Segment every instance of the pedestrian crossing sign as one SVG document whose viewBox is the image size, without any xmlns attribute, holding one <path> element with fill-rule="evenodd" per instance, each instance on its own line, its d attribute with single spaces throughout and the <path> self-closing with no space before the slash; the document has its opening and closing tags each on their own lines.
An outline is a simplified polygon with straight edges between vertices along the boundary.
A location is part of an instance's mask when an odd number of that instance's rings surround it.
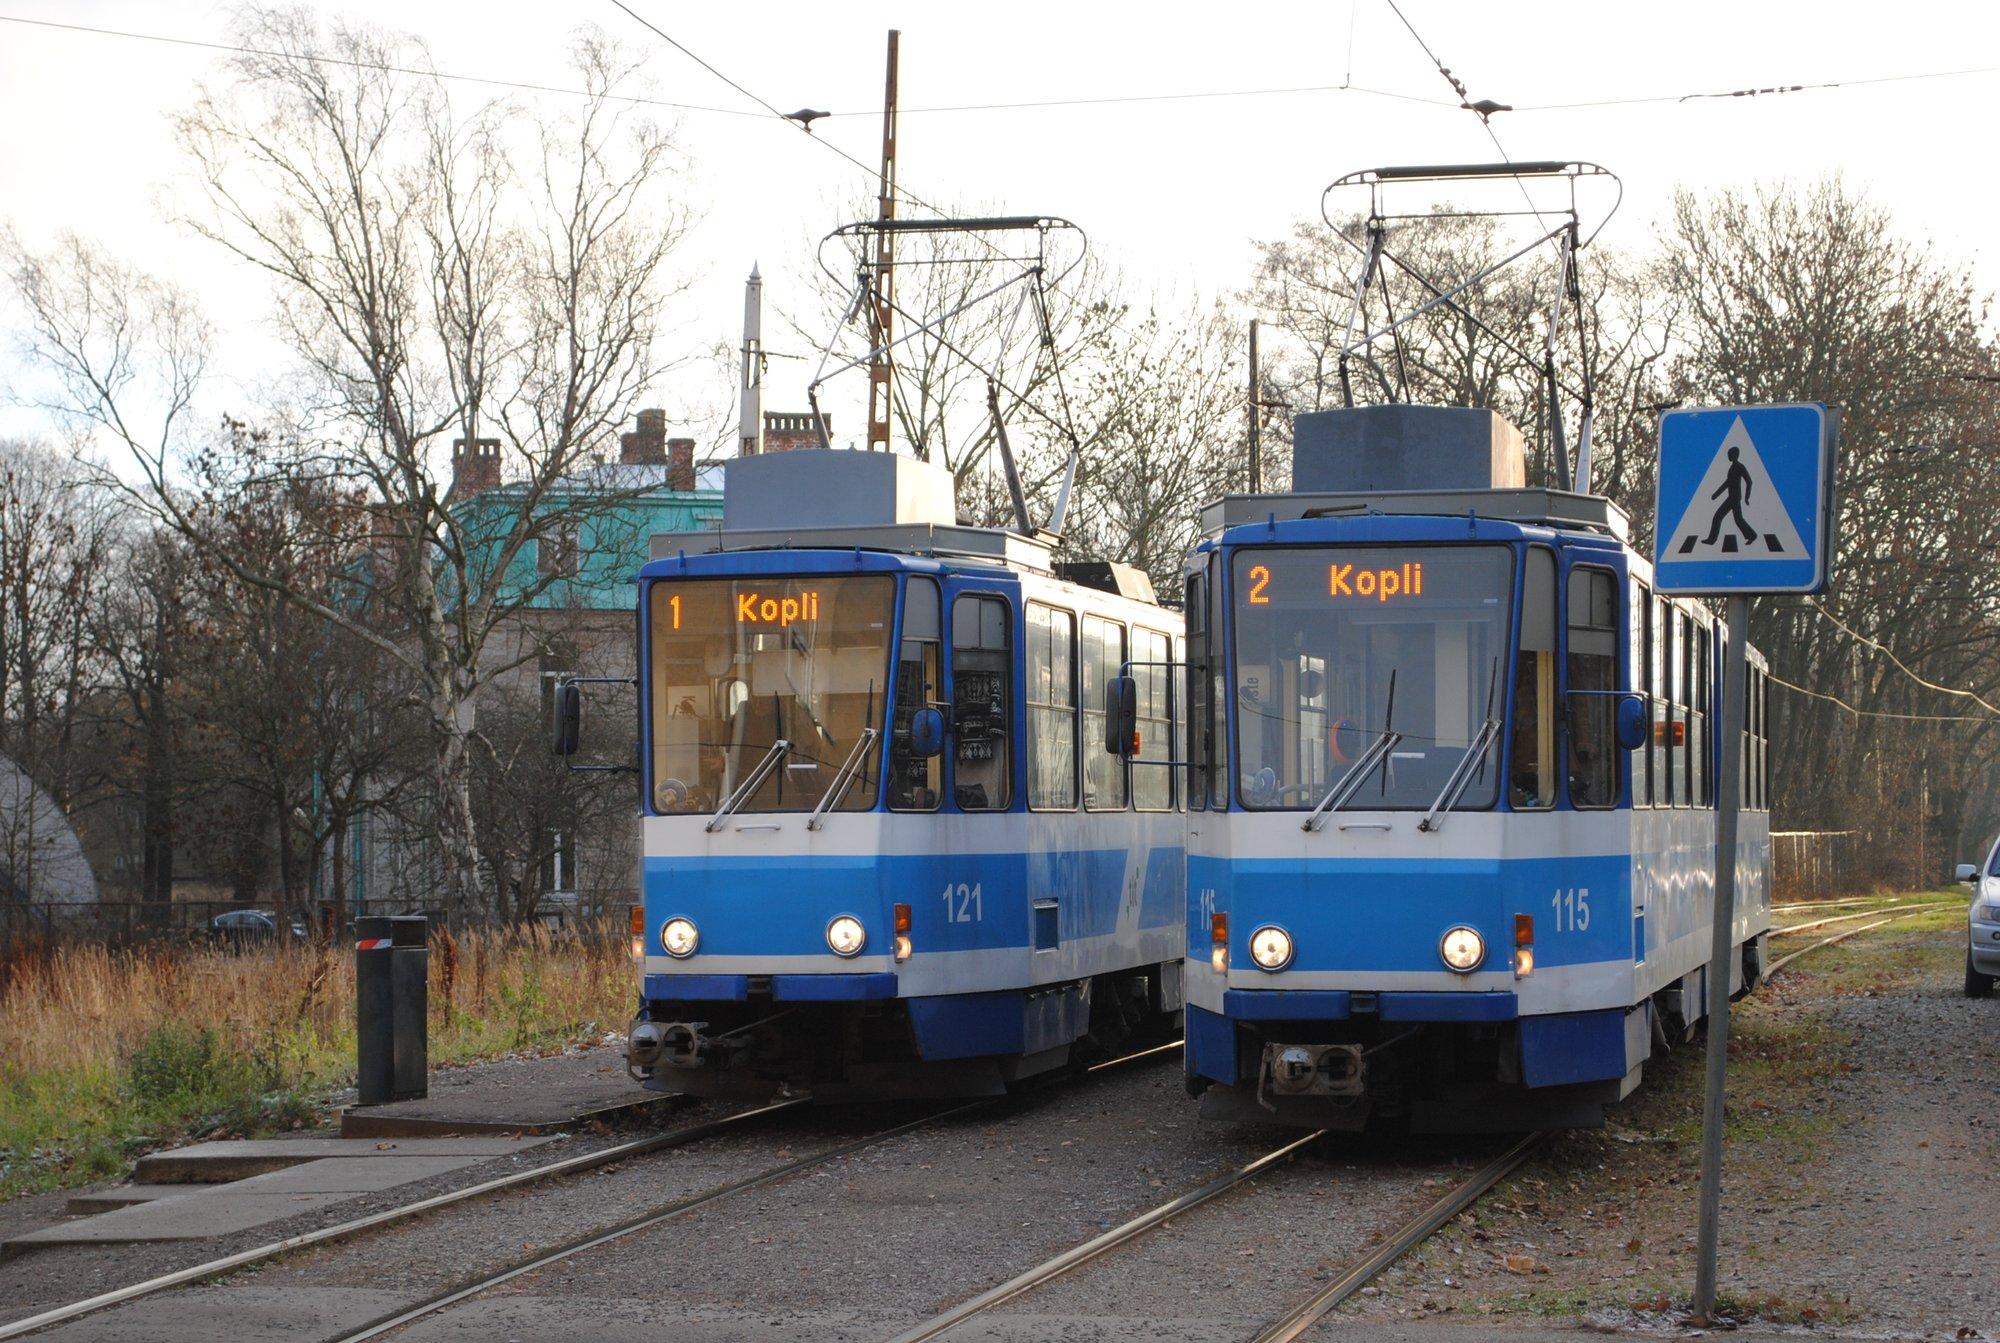
<svg viewBox="0 0 2000 1343">
<path fill-rule="evenodd" d="M 1829 406 L 1814 404 L 1668 410 L 1661 416 L 1654 541 L 1655 585 L 1663 592 L 1693 594 L 1817 592 L 1825 585 L 1831 531 L 1833 450 L 1838 416 Z"/>
</svg>

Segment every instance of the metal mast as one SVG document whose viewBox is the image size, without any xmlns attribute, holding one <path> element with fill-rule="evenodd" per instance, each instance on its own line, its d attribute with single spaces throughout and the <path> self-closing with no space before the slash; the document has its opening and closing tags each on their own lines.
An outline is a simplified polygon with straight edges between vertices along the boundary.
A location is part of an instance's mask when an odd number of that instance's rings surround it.
<svg viewBox="0 0 2000 1343">
<path fill-rule="evenodd" d="M 760 455 L 764 446 L 764 428 L 762 408 L 763 378 L 766 360 L 761 341 L 761 276 L 755 262 L 747 281 L 744 312 L 741 381 L 739 391 L 740 416 L 739 437 L 739 456 Z"/>
<path fill-rule="evenodd" d="M 875 355 L 869 369 L 868 448 L 890 451 L 893 410 L 893 367 L 891 358 L 893 303 L 893 232 L 886 227 L 877 230 L 874 239 L 873 293 L 869 307 L 869 340 Z M 897 106 L 899 30 L 888 31 L 878 223 L 886 224 L 895 218 Z"/>
</svg>

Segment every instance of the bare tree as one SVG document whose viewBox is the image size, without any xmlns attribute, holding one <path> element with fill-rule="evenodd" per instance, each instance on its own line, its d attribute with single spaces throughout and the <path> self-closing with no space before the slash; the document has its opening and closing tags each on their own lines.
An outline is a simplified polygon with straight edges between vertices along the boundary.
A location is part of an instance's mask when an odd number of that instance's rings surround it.
<svg viewBox="0 0 2000 1343">
<path fill-rule="evenodd" d="M 100 773 L 86 748 L 89 693 L 97 684 L 99 670 L 90 658 L 89 622 L 113 576 L 111 562 L 111 496 L 76 479 L 75 469 L 51 448 L 19 441 L 0 441 L 0 750 L 22 764 L 60 807 L 76 806 Z"/>
<path fill-rule="evenodd" d="M 1996 723 L 1973 703 L 1923 682 L 2000 697 L 2000 467 L 1991 448 L 2000 438 L 2000 399 L 1989 379 L 2000 362 L 1988 331 L 1988 308 L 1961 267 L 1898 235 L 1892 218 L 1835 180 L 1677 198 L 1655 280 L 1684 312 L 1670 369 L 1675 397 L 1726 404 L 1823 400 L 1842 407 L 1839 526 L 1831 587 L 1822 604 L 1763 602 L 1753 631 L 1782 679 L 1879 714 L 1962 715 L 1978 721 L 1957 723 L 1863 716 L 1781 688 L 1774 703 L 1774 758 L 1788 763 L 1774 782 L 1777 807 L 1792 823 L 1871 831 L 1870 851 L 1926 860 L 1927 871 L 1898 870 L 1899 878 L 1934 879 L 1962 814 L 1981 826 L 1995 820 L 1990 794 L 1973 797 L 1995 771 Z"/>
<path fill-rule="evenodd" d="M 405 73 L 429 64 L 421 44 L 338 23 L 324 30 L 305 12 L 251 7 L 238 11 L 230 84 L 202 94 L 176 127 L 208 209 L 191 225 L 272 280 L 278 329 L 299 365 L 300 441 L 283 470 L 358 491 L 369 516 L 371 559 L 355 569 L 371 586 L 367 616 L 224 554 L 236 580 L 277 593 L 375 647 L 419 688 L 431 747 L 432 835 L 444 857 L 447 907 L 476 909 L 488 886 L 469 795 L 469 756 L 482 689 L 535 651 L 518 639 L 498 638 L 553 580 L 531 562 L 537 543 L 625 500 L 559 487 L 608 441 L 661 368 L 653 343 L 673 290 L 668 261 L 688 216 L 670 190 L 677 161 L 670 135 L 617 96 L 630 71 L 605 41 L 586 33 L 573 52 L 586 97 L 577 112 L 539 124 L 530 150 L 518 150 L 503 104 L 457 113 L 439 79 Z M 15 252 L 14 272 L 43 362 L 57 375 L 62 405 L 124 444 L 145 472 L 144 501 L 184 536 L 202 532 L 175 474 L 190 404 L 207 358 L 206 334 L 183 297 L 69 243 L 52 259 Z M 464 502 L 441 486 L 446 447 L 456 444 L 478 464 L 496 454 L 505 486 Z M 159 430 L 142 434 L 126 417 L 133 385 L 148 362 L 158 382 Z"/>
</svg>

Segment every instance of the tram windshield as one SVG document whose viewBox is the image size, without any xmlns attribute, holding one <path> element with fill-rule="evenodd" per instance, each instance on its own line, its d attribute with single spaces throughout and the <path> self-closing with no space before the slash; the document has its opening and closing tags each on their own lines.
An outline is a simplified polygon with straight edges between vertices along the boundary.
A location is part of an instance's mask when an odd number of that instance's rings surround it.
<svg viewBox="0 0 2000 1343">
<path fill-rule="evenodd" d="M 769 761 L 763 777 L 739 811 L 813 811 L 832 788 L 840 810 L 869 810 L 877 800 L 896 580 L 887 574 L 657 581 L 649 595 L 649 688 L 652 718 L 652 798 L 656 812 L 711 812 Z"/>
<path fill-rule="evenodd" d="M 1368 767 L 1341 804 L 1350 809 L 1427 809 L 1440 799 L 1468 751 L 1478 750 L 1455 806 L 1465 810 L 1492 807 L 1499 787 L 1501 745 L 1497 723 L 1505 700 L 1513 560 L 1507 547 L 1486 545 L 1442 547 L 1341 547 L 1260 549 L 1237 552 L 1234 564 L 1235 713 L 1241 802 L 1247 809 L 1312 810 L 1357 763 Z"/>
</svg>

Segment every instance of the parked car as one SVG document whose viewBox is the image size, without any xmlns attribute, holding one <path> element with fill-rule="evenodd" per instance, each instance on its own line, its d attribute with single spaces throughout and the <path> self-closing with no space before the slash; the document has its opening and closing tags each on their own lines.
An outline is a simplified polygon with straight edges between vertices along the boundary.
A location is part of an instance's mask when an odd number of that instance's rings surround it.
<svg viewBox="0 0 2000 1343">
<path fill-rule="evenodd" d="M 208 925 L 212 938 L 233 949 L 282 941 L 303 941 L 307 935 L 304 925 L 295 921 L 285 925 L 269 910 L 232 910 L 213 916 Z"/>
<path fill-rule="evenodd" d="M 1962 863 L 1957 870 L 1957 879 L 1972 888 L 1973 895 L 1968 914 L 1968 936 L 1964 991 L 1968 997 L 1983 998 L 1992 996 L 1996 978 L 2000 976 L 2000 840 L 1996 840 L 1986 857 L 1983 867 Z"/>
</svg>

